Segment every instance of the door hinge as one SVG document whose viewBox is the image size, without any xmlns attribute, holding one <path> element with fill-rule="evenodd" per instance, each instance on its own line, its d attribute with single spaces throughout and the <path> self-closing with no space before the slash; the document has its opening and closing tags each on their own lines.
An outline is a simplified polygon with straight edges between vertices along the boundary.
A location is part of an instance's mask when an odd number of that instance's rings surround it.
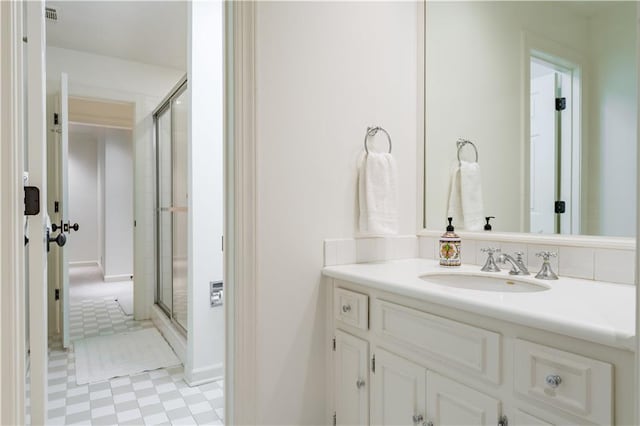
<svg viewBox="0 0 640 426">
<path fill-rule="evenodd" d="M 332 350 L 335 351 L 336 351 L 336 340 L 335 336 L 332 340 Z"/>
<path fill-rule="evenodd" d="M 566 211 L 566 205 L 565 201 L 556 201 L 554 204 L 554 212 L 557 214 L 564 214 Z"/>
<path fill-rule="evenodd" d="M 60 117 L 59 113 L 54 113 L 53 116 L 53 124 L 55 125 L 59 125 Z"/>
<path fill-rule="evenodd" d="M 54 212 L 57 213 L 59 212 L 59 201 L 54 201 Z"/>
<path fill-rule="evenodd" d="M 337 424 L 337 415 L 335 411 L 333 414 L 333 426 L 336 426 Z"/>
<path fill-rule="evenodd" d="M 372 357 L 372 372 L 375 373 L 375 353 Z"/>
<path fill-rule="evenodd" d="M 224 236 L 222 236 L 221 239 L 221 251 L 225 252 L 224 251 Z"/>
<path fill-rule="evenodd" d="M 558 111 L 562 111 L 566 109 L 566 97 L 557 97 L 555 100 L 555 110 Z"/>
<path fill-rule="evenodd" d="M 59 289 L 55 289 L 54 294 L 54 299 L 57 300 L 55 301 L 60 300 L 60 291 Z"/>
</svg>

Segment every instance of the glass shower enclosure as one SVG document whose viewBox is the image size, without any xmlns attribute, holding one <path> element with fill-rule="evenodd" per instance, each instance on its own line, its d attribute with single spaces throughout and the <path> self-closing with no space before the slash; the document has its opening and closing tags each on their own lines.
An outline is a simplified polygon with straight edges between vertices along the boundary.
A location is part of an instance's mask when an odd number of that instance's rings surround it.
<svg viewBox="0 0 640 426">
<path fill-rule="evenodd" d="M 160 307 L 184 333 L 187 329 L 187 271 L 188 251 L 187 246 L 188 224 L 188 190 L 187 181 L 188 151 L 187 126 L 187 82 L 184 78 L 153 114 L 155 135 L 156 173 L 156 218 L 156 284 L 156 302 Z"/>
</svg>

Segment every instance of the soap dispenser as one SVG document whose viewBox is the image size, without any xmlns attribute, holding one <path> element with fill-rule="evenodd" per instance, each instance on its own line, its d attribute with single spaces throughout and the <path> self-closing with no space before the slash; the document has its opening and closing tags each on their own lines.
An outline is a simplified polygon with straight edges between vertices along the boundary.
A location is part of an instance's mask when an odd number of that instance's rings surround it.
<svg viewBox="0 0 640 426">
<path fill-rule="evenodd" d="M 487 216 L 489 217 L 485 217 L 486 223 L 484 226 L 484 230 L 487 231 L 491 231 L 492 229 L 492 225 L 490 224 L 490 220 L 496 218 L 493 216 Z"/>
<path fill-rule="evenodd" d="M 461 239 L 454 231 L 454 227 L 452 224 L 453 218 L 448 216 L 448 225 L 445 232 L 441 237 L 439 241 L 439 247 L 440 265 L 447 267 L 456 267 L 461 265 L 460 253 L 461 245 Z"/>
</svg>

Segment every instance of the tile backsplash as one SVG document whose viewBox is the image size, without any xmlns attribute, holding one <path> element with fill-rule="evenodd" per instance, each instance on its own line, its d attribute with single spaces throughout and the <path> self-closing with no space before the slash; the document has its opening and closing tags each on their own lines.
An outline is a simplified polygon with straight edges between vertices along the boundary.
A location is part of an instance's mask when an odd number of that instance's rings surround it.
<svg viewBox="0 0 640 426">
<path fill-rule="evenodd" d="M 542 264 L 542 259 L 535 254 L 544 251 L 557 252 L 557 256 L 550 259 L 553 270 L 561 276 L 628 284 L 634 284 L 635 262 L 635 249 L 615 249 L 542 244 L 476 240 L 462 238 L 461 256 L 463 264 L 484 265 L 487 255 L 480 250 L 489 247 L 498 248 L 502 252 L 512 254 L 521 251 L 532 275 L 538 272 Z M 438 237 L 420 236 L 417 243 L 420 248 L 419 258 L 436 259 Z"/>
<path fill-rule="evenodd" d="M 535 274 L 541 268 L 542 260 L 535 254 L 541 251 L 557 252 L 557 256 L 551 259 L 552 269 L 561 276 L 628 284 L 634 284 L 635 264 L 635 249 L 630 247 L 602 248 L 592 242 L 583 247 L 576 243 L 564 244 L 559 239 L 559 244 L 552 244 L 549 239 L 539 242 L 519 242 L 510 237 L 502 241 L 494 237 L 491 241 L 478 238 L 467 238 L 463 236 L 461 254 L 463 264 L 483 265 L 487 255 L 480 250 L 489 247 L 497 248 L 506 253 L 522 252 L 531 273 Z M 324 243 L 324 266 L 381 261 L 408 258 L 436 259 L 438 251 L 438 236 L 423 236 L 406 235 L 389 237 L 346 239 L 327 239 Z"/>
</svg>

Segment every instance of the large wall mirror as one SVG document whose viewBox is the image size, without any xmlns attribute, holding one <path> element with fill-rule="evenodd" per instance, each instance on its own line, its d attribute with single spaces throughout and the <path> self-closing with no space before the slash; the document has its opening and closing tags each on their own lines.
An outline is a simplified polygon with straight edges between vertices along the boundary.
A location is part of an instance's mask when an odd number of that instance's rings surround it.
<svg viewBox="0 0 640 426">
<path fill-rule="evenodd" d="M 479 230 L 477 220 L 465 222 L 464 216 L 495 216 L 491 223 L 494 231 L 546 234 L 574 234 L 625 237 L 634 237 L 636 232 L 637 96 L 637 2 L 615 1 L 555 1 L 551 2 L 491 1 L 427 1 L 425 32 L 425 228 L 443 229 L 454 198 L 450 190 L 458 191 L 463 205 L 455 208 L 462 229 Z M 474 144 L 455 144 L 460 137 Z M 474 198 L 480 186 L 482 195 L 479 203 Z"/>
</svg>

